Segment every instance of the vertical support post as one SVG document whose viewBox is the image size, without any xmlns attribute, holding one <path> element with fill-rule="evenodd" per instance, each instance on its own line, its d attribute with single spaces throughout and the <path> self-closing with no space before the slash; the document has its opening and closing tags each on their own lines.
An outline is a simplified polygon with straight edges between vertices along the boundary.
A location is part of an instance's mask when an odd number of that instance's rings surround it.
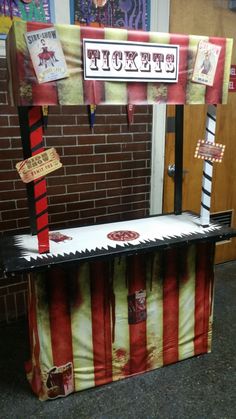
<svg viewBox="0 0 236 419">
<path fill-rule="evenodd" d="M 30 218 L 31 230 L 32 234 L 37 234 L 38 240 L 38 249 L 39 253 L 44 253 L 49 252 L 49 239 L 48 216 L 48 206 L 47 199 L 46 180 L 44 176 L 34 181 L 27 184 L 27 190 Z M 43 138 L 43 124 L 41 106 L 35 106 L 33 107 L 19 107 L 18 110 L 20 129 L 23 148 L 23 155 L 25 159 L 44 151 Z"/>
<path fill-rule="evenodd" d="M 201 206 L 200 217 L 200 223 L 203 227 L 207 227 L 210 223 L 210 215 L 211 195 L 212 185 L 213 163 L 208 160 L 204 160 L 202 182 Z M 216 105 L 209 105 L 207 109 L 206 130 L 206 141 L 213 143 L 215 142 L 216 124 L 216 112 L 217 108 Z"/>
<path fill-rule="evenodd" d="M 182 188 L 183 166 L 183 137 L 184 131 L 183 133 L 184 117 L 184 105 L 176 105 L 175 126 L 175 166 L 174 189 L 174 213 L 177 215 L 182 213 Z"/>
</svg>

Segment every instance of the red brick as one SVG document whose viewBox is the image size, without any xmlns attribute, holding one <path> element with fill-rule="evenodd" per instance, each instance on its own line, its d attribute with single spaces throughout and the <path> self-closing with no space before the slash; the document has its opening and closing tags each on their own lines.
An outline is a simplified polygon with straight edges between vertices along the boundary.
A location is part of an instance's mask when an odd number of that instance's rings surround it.
<svg viewBox="0 0 236 419">
<path fill-rule="evenodd" d="M 4 57 L 0 57 L 0 68 L 6 68 L 7 62 L 6 63 L 6 58 Z"/>
<path fill-rule="evenodd" d="M 121 163 L 119 162 L 114 162 L 116 163 L 112 163 L 96 164 L 95 167 L 95 171 L 98 172 L 105 172 L 116 171 L 121 170 Z"/>
<path fill-rule="evenodd" d="M 76 126 L 66 126 L 62 128 L 63 134 L 64 135 L 74 135 L 87 134 L 91 134 L 91 130 L 89 126 L 87 125 L 78 125 Z M 104 131 L 103 132 L 104 134 Z"/>
<path fill-rule="evenodd" d="M 77 183 L 77 176 L 57 176 L 59 177 L 54 177 L 48 178 L 47 183 L 48 181 L 48 186 L 59 185 L 64 185 L 73 184 Z"/>
<path fill-rule="evenodd" d="M 89 209 L 85 211 L 81 211 L 81 217 L 94 217 L 99 215 L 104 214 L 104 209 L 102 208 L 97 208 L 93 209 Z"/>
<path fill-rule="evenodd" d="M 75 194 L 68 194 L 65 196 L 64 194 L 62 195 L 53 196 L 49 197 L 49 201 L 50 205 L 61 203 L 75 202 L 78 201 L 79 197 L 79 194 L 77 193 Z"/>
<path fill-rule="evenodd" d="M 108 172 L 106 176 L 107 176 L 107 179 L 117 179 L 130 178 L 132 175 L 130 170 L 128 171 L 124 171 L 125 170 L 121 171 L 114 171 Z"/>
<path fill-rule="evenodd" d="M 98 207 L 106 207 L 114 205 L 120 204 L 120 197 L 113 197 L 115 198 L 110 198 L 98 199 L 95 201 L 95 205 L 96 209 Z"/>
<path fill-rule="evenodd" d="M 123 214 L 123 219 L 126 220 L 136 219 L 145 217 L 147 214 L 148 213 L 144 211 L 146 210 L 138 210 L 129 212 Z"/>
<path fill-rule="evenodd" d="M 135 185 L 146 184 L 146 178 L 134 178 L 132 179 L 123 179 L 122 181 L 122 185 L 127 186 L 131 185 Z"/>
<path fill-rule="evenodd" d="M 13 115 L 17 114 L 17 111 L 15 107 L 9 106 L 3 105 L 5 106 L 0 106 L 0 114 L 4 115 L 8 115 L 12 114 Z"/>
<path fill-rule="evenodd" d="M 12 115 L 14 116 L 10 116 L 9 119 L 9 125 L 12 126 L 19 126 L 19 119 L 18 115 Z"/>
<path fill-rule="evenodd" d="M 5 92 L 0 92 L 0 104 L 7 104 L 7 97 Z"/>
<path fill-rule="evenodd" d="M 0 200 L 0 211 L 15 209 L 16 207 L 16 202 L 14 201 L 3 201 L 1 202 Z"/>
<path fill-rule="evenodd" d="M 7 89 L 7 85 L 8 87 L 6 80 L 4 79 L 5 80 L 1 80 L 0 83 L 0 91 L 5 92 Z"/>
<path fill-rule="evenodd" d="M 10 148 L 10 139 L 2 138 L 0 138 L 0 149 L 6 149 Z"/>
<path fill-rule="evenodd" d="M 65 150 L 67 155 L 75 155 L 88 154 L 92 154 L 93 152 L 93 146 L 79 146 L 75 147 L 66 147 L 66 149 Z"/>
<path fill-rule="evenodd" d="M 21 190 L 13 191 L 13 190 L 1 192 L 1 200 L 12 200 L 13 198 L 16 199 L 25 198 L 26 194 L 26 190 L 24 189 L 25 190 Z M 1 191 L 1 186 L 0 189 Z"/>
<path fill-rule="evenodd" d="M 77 140 L 78 144 L 96 144 L 105 143 L 105 135 L 97 135 L 91 134 L 93 135 L 80 135 Z"/>
<path fill-rule="evenodd" d="M 62 128 L 57 126 L 48 126 L 46 130 L 46 133 L 45 133 L 47 137 L 50 136 L 61 136 L 62 134 Z"/>
<path fill-rule="evenodd" d="M 97 216 L 96 218 L 96 222 L 101 223 L 109 222 L 109 223 L 121 221 L 121 217 L 120 214 L 106 214 L 108 215 Z"/>
<path fill-rule="evenodd" d="M 110 106 L 104 105 L 99 105 L 97 108 L 96 113 L 99 114 L 120 114 L 121 112 L 121 107 L 117 105 L 108 105 Z"/>
<path fill-rule="evenodd" d="M 78 183 L 96 182 L 100 181 L 105 180 L 105 174 L 103 173 L 90 173 L 88 174 L 84 174 L 78 175 Z"/>
<path fill-rule="evenodd" d="M 3 170 L 11 170 L 13 166 L 12 163 L 12 161 L 6 160 L 0 160 L 0 168 L 1 172 Z"/>
<path fill-rule="evenodd" d="M 133 170 L 133 175 L 134 177 L 147 176 L 147 177 L 150 176 L 150 169 L 148 168 L 143 168 L 141 169 L 142 168 Z"/>
<path fill-rule="evenodd" d="M 136 186 L 133 186 L 133 192 L 134 194 L 138 194 L 143 193 L 149 191 L 150 185 L 140 185 Z"/>
<path fill-rule="evenodd" d="M 18 209 L 16 210 L 11 210 L 7 211 L 7 210 L 2 212 L 2 220 L 5 221 L 9 220 L 13 220 L 24 217 L 28 216 L 28 210 L 26 209 Z"/>
<path fill-rule="evenodd" d="M 123 143 L 122 146 L 122 150 L 123 152 L 132 151 L 146 151 L 147 147 L 145 142 L 141 142 L 137 143 L 133 142 L 134 143 Z"/>
<path fill-rule="evenodd" d="M 95 153 L 109 153 L 120 152 L 121 150 L 121 145 L 119 144 L 107 144 L 105 145 L 96 145 L 95 148 Z"/>
<path fill-rule="evenodd" d="M 145 199 L 145 194 L 133 194 L 135 195 L 131 195 L 122 197 L 122 202 L 125 203 L 132 203 L 140 201 L 144 201 Z"/>
<path fill-rule="evenodd" d="M 75 185 L 68 185 L 67 188 L 67 192 L 68 194 L 76 192 L 87 191 L 94 190 L 95 188 L 95 187 L 94 183 L 79 183 Z M 66 198 L 65 199 L 66 201 Z"/>
<path fill-rule="evenodd" d="M 132 188 L 130 187 L 125 187 L 127 188 L 121 187 L 123 188 L 117 188 L 109 190 L 108 188 L 107 192 L 107 196 L 111 197 L 114 196 L 123 196 L 127 194 L 131 194 L 132 192 Z"/>
<path fill-rule="evenodd" d="M 86 106 L 80 105 L 73 105 L 69 106 L 62 106 L 61 111 L 62 114 L 67 115 L 73 115 L 84 114 L 86 111 Z M 53 107 L 52 108 L 53 110 Z"/>
<path fill-rule="evenodd" d="M 74 125 L 76 124 L 76 120 L 75 116 L 71 115 L 50 115 L 49 113 L 48 120 L 48 126 L 52 126 L 56 125 L 57 126 L 70 125 Z"/>
<path fill-rule="evenodd" d="M 1 130 L 1 136 L 6 137 L 19 137 L 20 135 L 20 129 L 17 127 L 2 127 Z"/>
<path fill-rule="evenodd" d="M 27 229 L 27 233 L 31 232 L 30 231 L 29 226 L 30 228 L 30 223 L 29 216 L 28 214 L 28 218 L 22 218 L 17 220 L 17 230 L 18 228 L 17 234 L 20 234 L 21 233 L 20 230 L 22 231 L 22 235 L 24 233 L 26 233 L 26 229 Z"/>
<path fill-rule="evenodd" d="M 119 133 L 121 125 L 119 124 L 115 125 L 95 125 L 94 128 L 94 133 L 97 134 L 103 134 L 104 132 L 109 133 Z"/>
<path fill-rule="evenodd" d="M 52 214 L 50 217 L 50 222 L 52 223 L 61 222 L 61 221 L 65 223 L 66 220 L 77 220 L 79 216 L 78 212 L 68 212 L 65 214 L 66 213 L 58 214 Z"/>
<path fill-rule="evenodd" d="M 65 202 L 63 206 L 63 204 L 54 205 L 56 204 L 50 205 L 49 204 L 48 210 L 50 215 L 56 213 L 62 213 L 66 212 L 66 207 Z"/>
<path fill-rule="evenodd" d="M 64 178 L 65 176 L 65 168 L 63 165 L 62 167 L 58 169 L 53 172 L 50 173 L 46 176 L 47 180 L 54 177 Z"/>
<path fill-rule="evenodd" d="M 64 194 L 64 196 L 66 192 L 66 188 L 64 184 L 63 186 L 49 186 L 47 187 L 47 191 L 49 196 L 52 195 L 59 195 Z"/>
<path fill-rule="evenodd" d="M 15 137 L 17 138 L 12 138 L 10 139 L 10 143 L 12 148 L 19 149 L 22 154 L 23 157 L 22 145 L 22 141 L 21 138 Z"/>
<path fill-rule="evenodd" d="M 127 126 L 127 115 L 119 114 L 114 114 L 116 115 L 112 115 L 106 116 L 106 122 L 107 126 L 109 124 L 115 125 L 116 124 L 126 124 Z"/>
<path fill-rule="evenodd" d="M 1 68 L 0 69 L 0 80 L 6 80 L 7 78 L 7 68 L 5 67 Z"/>
<path fill-rule="evenodd" d="M 83 192 L 80 194 L 81 200 L 82 201 L 95 200 L 100 198 L 104 198 L 106 195 L 106 191 L 93 191 L 89 192 Z"/>
<path fill-rule="evenodd" d="M 75 211 L 79 211 L 81 210 L 94 208 L 94 201 L 79 201 L 75 203 L 67 204 L 66 207 L 68 212 Z"/>
<path fill-rule="evenodd" d="M 133 137 L 133 134 L 129 134 L 131 133 L 127 134 L 111 134 L 107 136 L 107 142 L 110 143 L 119 143 L 128 142 L 132 141 Z"/>
<path fill-rule="evenodd" d="M 142 123 L 151 123 L 152 121 L 152 115 L 150 114 L 142 114 L 141 118 L 140 115 L 134 115 L 134 124 L 136 123 L 140 123 L 140 118 L 142 121 Z"/>
<path fill-rule="evenodd" d="M 17 179 L 18 175 L 16 171 L 0 171 L 0 181 L 14 180 Z M 0 186 L 0 190 L 3 190 L 4 188 L 2 184 Z M 7 183 L 6 181 L 5 183 Z"/>
<path fill-rule="evenodd" d="M 131 206 L 128 204 L 122 204 L 124 205 L 120 204 L 122 205 L 111 206 L 113 207 L 108 207 L 108 213 L 114 212 L 121 213 L 126 213 L 126 212 L 131 210 Z"/>
<path fill-rule="evenodd" d="M 22 151 L 17 149 L 10 149 L 6 150 L 1 150 L 1 159 L 7 159 L 11 160 L 16 159 L 19 161 L 22 160 Z"/>
<path fill-rule="evenodd" d="M 113 153 L 115 154 L 110 154 L 106 155 L 106 159 L 108 162 L 117 161 L 131 160 L 132 158 L 132 157 L 131 153 Z"/>
<path fill-rule="evenodd" d="M 3 191 L 8 191 L 8 190 L 12 191 L 14 188 L 14 183 L 10 181 L 6 182 L 8 181 L 1 181 L 0 184 L 0 190 Z"/>
<path fill-rule="evenodd" d="M 108 189 L 117 188 L 121 187 L 121 180 L 115 180 L 111 181 L 113 180 L 107 181 L 107 180 L 104 182 L 97 182 L 96 185 L 96 189 L 106 189 L 104 190 Z"/>
<path fill-rule="evenodd" d="M 65 138 L 63 137 L 46 137 L 45 145 L 48 147 L 55 147 L 57 150 L 58 145 L 65 147 L 72 145 L 76 145 L 76 137 L 69 137 L 69 136 Z"/>
<path fill-rule="evenodd" d="M 17 173 L 16 171 L 15 173 L 18 178 L 19 179 L 14 180 L 14 189 L 17 190 L 25 190 L 26 188 L 25 182 L 24 184 Z"/>
<path fill-rule="evenodd" d="M 75 166 L 70 166 L 66 167 L 66 175 L 75 174 L 88 173 L 92 173 L 94 170 L 93 165 L 77 165 Z"/>
<path fill-rule="evenodd" d="M 63 166 L 75 165 L 77 163 L 77 159 L 76 157 L 68 156 L 60 156 L 61 164 L 62 162 Z M 66 148 L 64 148 L 65 153 L 66 152 Z"/>
<path fill-rule="evenodd" d="M 8 120 L 8 116 L 0 116 L 0 125 L 1 127 L 6 126 L 10 125 L 9 124 Z"/>
<path fill-rule="evenodd" d="M 78 164 L 87 164 L 100 163 L 105 162 L 105 156 L 103 155 L 85 155 L 81 156 L 77 156 Z"/>
<path fill-rule="evenodd" d="M 133 153 L 133 157 L 135 160 L 139 160 L 141 159 L 146 160 L 150 158 L 150 152 L 148 151 L 145 152 L 143 151 L 144 152 L 140 151 L 140 152 L 138 151 Z"/>
<path fill-rule="evenodd" d="M 145 132 L 141 133 L 134 133 L 133 136 L 134 141 L 140 141 L 151 142 L 151 133 L 149 132 Z"/>
<path fill-rule="evenodd" d="M 135 124 L 135 125 L 133 124 L 130 128 L 131 131 L 134 132 L 144 132 L 144 134 L 147 130 L 147 125 L 143 124 Z M 127 126 L 123 125 L 121 127 L 121 132 L 123 133 L 128 132 L 129 128 Z"/>
<path fill-rule="evenodd" d="M 142 168 L 146 166 L 146 160 L 131 160 L 133 161 L 122 162 L 122 169 L 131 169 Z"/>
</svg>

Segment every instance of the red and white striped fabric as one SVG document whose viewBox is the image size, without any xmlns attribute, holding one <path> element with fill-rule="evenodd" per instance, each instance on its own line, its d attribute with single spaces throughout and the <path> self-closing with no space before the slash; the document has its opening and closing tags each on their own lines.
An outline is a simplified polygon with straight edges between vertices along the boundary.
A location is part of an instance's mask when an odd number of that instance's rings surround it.
<svg viewBox="0 0 236 419">
<path fill-rule="evenodd" d="M 204 243 L 141 255 L 117 257 L 108 261 L 84 262 L 70 269 L 54 268 L 43 273 L 31 274 L 29 281 L 29 326 L 31 346 L 31 358 L 27 365 L 27 374 L 33 390 L 42 400 L 65 396 L 74 391 L 78 391 L 107 383 L 157 368 L 203 353 L 209 352 L 211 348 L 212 323 L 213 285 L 214 278 L 213 271 L 214 244 Z"/>
</svg>

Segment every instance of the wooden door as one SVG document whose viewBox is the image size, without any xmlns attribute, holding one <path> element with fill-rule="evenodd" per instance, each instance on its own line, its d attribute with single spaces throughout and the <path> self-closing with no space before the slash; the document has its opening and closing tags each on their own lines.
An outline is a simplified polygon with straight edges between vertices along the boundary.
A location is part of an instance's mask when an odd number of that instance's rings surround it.
<svg viewBox="0 0 236 419">
<path fill-rule="evenodd" d="M 235 29 L 236 13 L 228 10 L 228 0 L 170 0 L 170 32 L 176 33 L 195 34 L 210 36 L 234 37 L 234 43 L 232 63 L 236 63 L 236 33 Z M 232 209 L 232 226 L 236 228 L 236 217 L 234 211 L 236 204 L 236 161 L 235 157 L 236 151 L 236 93 L 229 93 L 228 105 L 221 105 L 217 107 L 217 118 L 216 141 L 226 145 L 225 156 L 222 164 L 215 164 L 213 172 L 213 187 L 211 209 L 211 213 L 217 213 Z M 183 159 L 184 163 L 183 190 L 183 209 L 192 210 L 199 213 L 200 209 L 202 162 L 194 158 L 194 152 L 197 140 L 205 137 L 206 106 L 202 105 L 185 106 L 184 113 L 184 154 Z M 165 172 L 164 187 L 164 211 L 173 211 L 173 179 L 167 176 L 167 166 L 174 161 L 174 133 L 166 134 Z M 216 262 L 221 262 L 236 259 L 236 238 L 228 242 L 217 245 L 216 254 Z M 167 116 L 174 116 L 175 110 L 174 106 L 169 106 L 167 110 Z"/>
</svg>

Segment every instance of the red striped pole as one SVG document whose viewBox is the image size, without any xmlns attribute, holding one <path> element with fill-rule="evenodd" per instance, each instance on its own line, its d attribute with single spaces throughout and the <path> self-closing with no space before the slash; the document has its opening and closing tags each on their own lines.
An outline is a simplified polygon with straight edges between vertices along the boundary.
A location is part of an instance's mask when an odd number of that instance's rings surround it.
<svg viewBox="0 0 236 419">
<path fill-rule="evenodd" d="M 47 190 L 45 177 L 41 177 L 27 185 L 28 198 L 29 204 L 32 234 L 37 234 L 38 238 L 38 249 L 39 253 L 45 253 L 49 252 L 49 238 L 48 215 Z M 24 157 L 26 159 L 39 153 L 44 151 L 43 138 L 43 123 L 41 107 L 37 106 L 32 107 L 21 107 L 18 109 L 19 115 L 19 120 L 22 140 Z"/>
</svg>

